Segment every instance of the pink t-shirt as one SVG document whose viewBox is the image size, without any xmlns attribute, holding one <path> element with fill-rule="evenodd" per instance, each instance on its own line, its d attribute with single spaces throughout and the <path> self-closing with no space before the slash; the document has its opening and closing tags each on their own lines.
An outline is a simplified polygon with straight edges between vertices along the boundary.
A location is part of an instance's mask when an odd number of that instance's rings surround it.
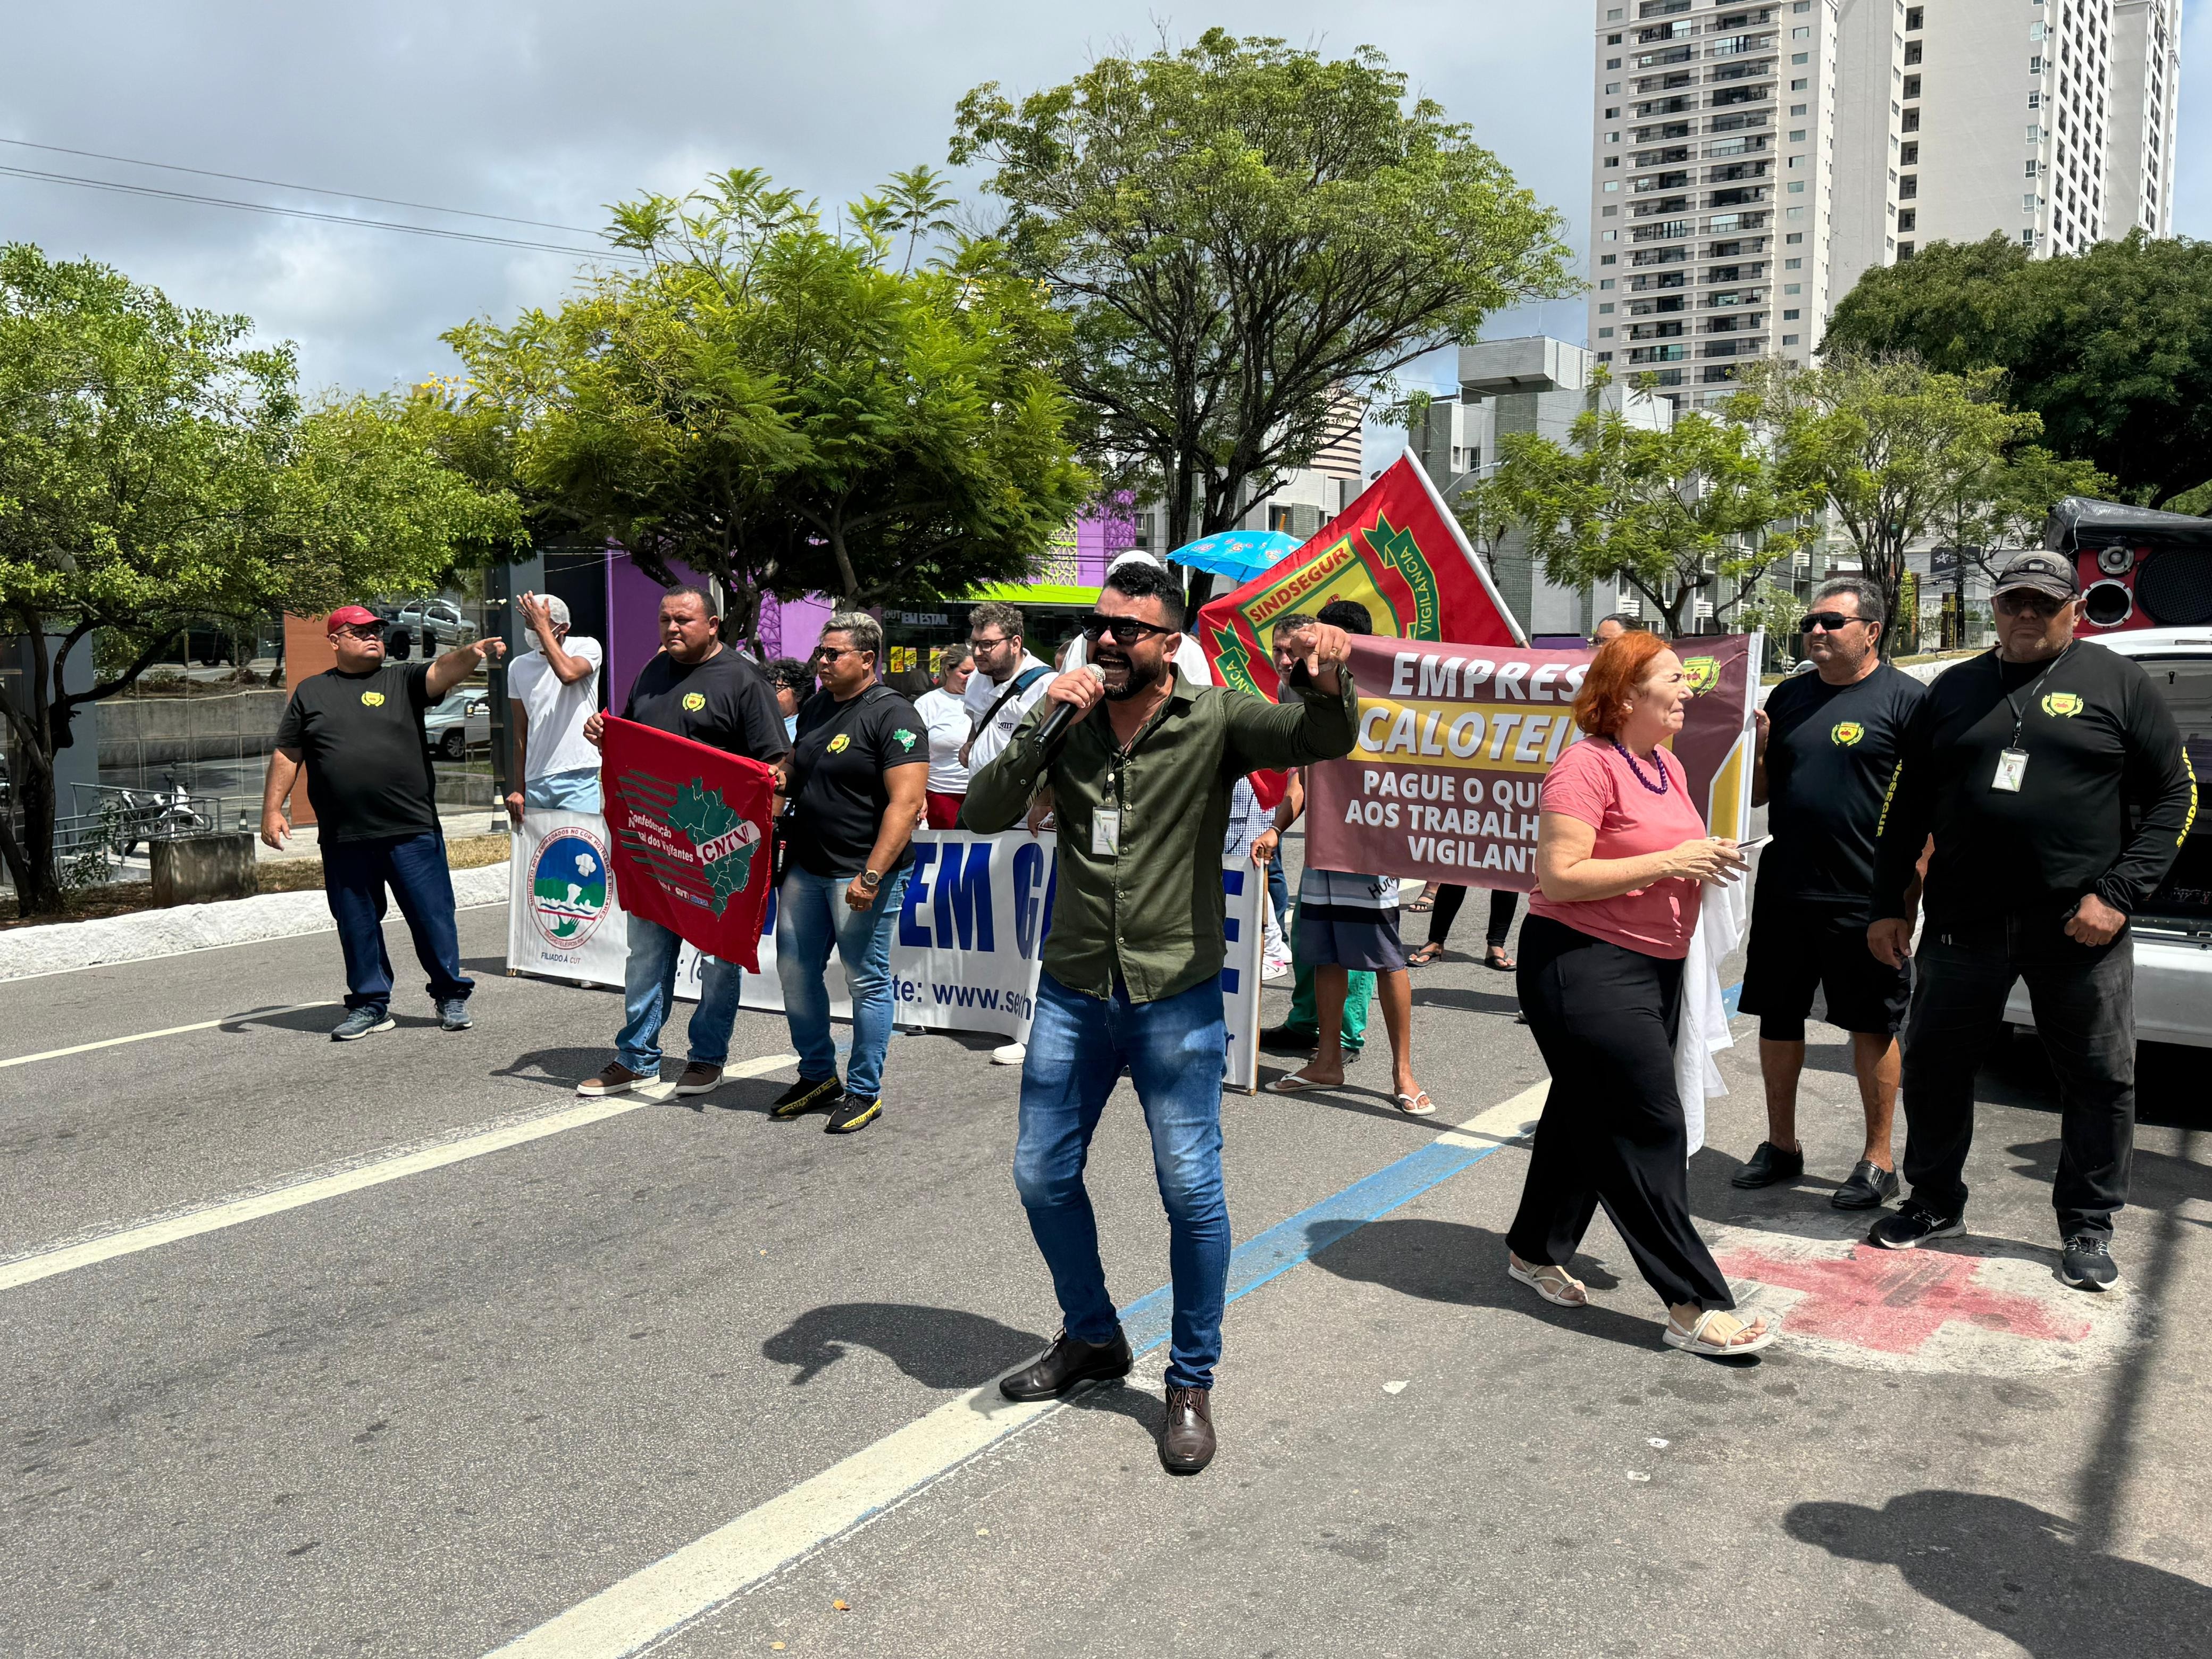
<svg viewBox="0 0 2212 1659">
<path fill-rule="evenodd" d="M 1607 738 L 1586 737 L 1566 748 L 1542 782 L 1540 810 L 1571 817 L 1594 826 L 1596 832 L 1591 856 L 1605 860 L 1634 858 L 1669 849 L 1708 833 L 1692 799 L 1680 762 L 1662 749 L 1656 753 L 1668 785 L 1666 794 L 1654 793 L 1632 773 L 1629 761 Z M 1702 884 L 1686 878 L 1670 878 L 1606 900 L 1555 902 L 1537 890 L 1530 897 L 1529 912 L 1643 954 L 1674 960 L 1685 957 L 1699 915 Z M 1650 763 L 1639 761 L 1645 778 L 1657 781 Z"/>
</svg>

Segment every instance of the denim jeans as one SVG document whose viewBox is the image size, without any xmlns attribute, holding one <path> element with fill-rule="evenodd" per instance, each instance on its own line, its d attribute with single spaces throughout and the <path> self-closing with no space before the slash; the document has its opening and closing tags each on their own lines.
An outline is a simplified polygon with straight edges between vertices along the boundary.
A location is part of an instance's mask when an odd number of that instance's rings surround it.
<svg viewBox="0 0 2212 1659">
<path fill-rule="evenodd" d="M 1915 1199 L 1946 1215 L 1963 1214 L 1968 1194 L 1962 1175 L 1972 1134 L 1974 1074 L 2002 1024 L 2003 1010 L 2014 979 L 2025 979 L 2039 1036 L 2058 1080 L 2062 1119 L 2053 1200 L 2062 1238 L 2085 1232 L 2110 1237 L 2113 1214 L 2125 1204 L 2135 1115 L 2134 957 L 2130 932 L 2098 948 L 2065 938 L 2061 915 L 2015 913 L 1969 923 L 1928 923 L 1916 954 L 1913 991 L 1903 1039 L 1901 1097 L 1908 1131 L 1901 1171 Z"/>
<path fill-rule="evenodd" d="M 424 989 L 434 1000 L 467 999 L 475 981 L 460 971 L 455 915 L 455 901 L 441 833 L 427 830 L 413 836 L 333 842 L 322 848 L 325 893 L 340 937 L 349 990 L 344 1004 L 349 1009 L 388 1006 L 394 979 L 382 932 L 388 884 L 409 926 L 417 958 L 429 976 Z"/>
<path fill-rule="evenodd" d="M 1151 1133 L 1157 1182 L 1170 1222 L 1173 1315 L 1167 1383 L 1207 1389 L 1219 1355 L 1231 1237 L 1222 1173 L 1221 1078 L 1226 1041 L 1223 995 L 1218 977 L 1166 999 L 1133 1004 L 1118 980 L 1111 1000 L 1099 1000 L 1070 989 L 1042 972 L 1022 1080 L 1014 1176 L 1035 1238 L 1049 1269 L 1067 1334 L 1086 1342 L 1108 1342 L 1120 1327 L 1098 1250 L 1096 1219 L 1083 1178 L 1088 1148 L 1107 1099 L 1126 1066 Z"/>
<path fill-rule="evenodd" d="M 817 877 L 794 864 L 779 891 L 775 955 L 787 1018 L 802 1078 L 817 1081 L 836 1077 L 836 1048 L 830 1029 L 830 999 L 824 976 L 833 941 L 845 968 L 854 1030 L 844 1085 L 850 1094 L 871 1099 L 880 1097 L 884 1063 L 896 1013 L 889 968 L 890 939 L 902 907 L 908 872 L 903 870 L 884 879 L 872 906 L 856 913 L 844 901 L 851 877 Z"/>
<path fill-rule="evenodd" d="M 671 1012 L 682 939 L 676 933 L 639 915 L 629 915 L 624 994 L 625 1022 L 617 1038 L 617 1061 L 634 1073 L 648 1077 L 658 1075 L 662 1056 L 659 1038 Z M 688 1035 L 690 1062 L 720 1066 L 726 1062 L 739 998 L 743 969 L 710 957 L 702 963 L 702 997 L 691 1013 Z"/>
</svg>

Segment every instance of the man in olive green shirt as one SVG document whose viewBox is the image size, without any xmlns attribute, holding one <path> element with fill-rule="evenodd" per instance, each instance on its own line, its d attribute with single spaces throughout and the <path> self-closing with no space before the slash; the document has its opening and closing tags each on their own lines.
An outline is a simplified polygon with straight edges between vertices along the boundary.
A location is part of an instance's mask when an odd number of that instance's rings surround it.
<svg viewBox="0 0 2212 1659">
<path fill-rule="evenodd" d="M 1316 624 L 1277 634 L 1278 667 L 1299 672 L 1279 706 L 1251 694 L 1191 685 L 1173 670 L 1184 608 L 1175 580 L 1158 564 L 1131 562 L 1111 571 L 1084 629 L 1093 667 L 1057 678 L 1000 754 L 971 779 L 961 819 L 964 828 L 993 834 L 1020 821 L 1042 785 L 1050 786 L 1058 829 L 1057 893 L 1024 1067 L 1014 1179 L 1063 1310 L 1063 1331 L 1043 1357 L 1000 1384 L 1017 1401 L 1058 1396 L 1085 1381 L 1126 1375 L 1133 1358 L 1107 1286 L 1082 1169 L 1103 1107 L 1126 1066 L 1148 1122 L 1170 1231 L 1174 1310 L 1160 1458 L 1170 1473 L 1197 1474 L 1216 1447 L 1208 1398 L 1219 1347 L 1231 1237 L 1221 1175 L 1220 1085 L 1227 1038 L 1221 987 L 1224 909 L 1219 860 L 1234 782 L 1249 771 L 1289 768 L 1348 754 L 1354 742 L 1358 706 L 1342 631 Z M 1077 713 L 1063 739 L 1042 741 L 1042 724 L 1062 706 Z"/>
</svg>

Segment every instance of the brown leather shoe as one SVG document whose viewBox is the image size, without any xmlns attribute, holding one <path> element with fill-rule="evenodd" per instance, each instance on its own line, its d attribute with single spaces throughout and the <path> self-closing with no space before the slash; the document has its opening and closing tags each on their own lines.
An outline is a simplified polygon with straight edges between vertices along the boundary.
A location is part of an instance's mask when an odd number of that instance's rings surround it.
<svg viewBox="0 0 2212 1659">
<path fill-rule="evenodd" d="M 637 1073 L 617 1061 L 611 1061 L 598 1074 L 580 1083 L 575 1091 L 580 1096 L 596 1097 L 626 1093 L 644 1084 L 657 1082 L 659 1076 Z"/>
<path fill-rule="evenodd" d="M 675 1086 L 674 1094 L 678 1097 L 695 1096 L 708 1093 L 720 1085 L 723 1077 L 723 1068 L 720 1066 L 695 1061 L 688 1064 Z"/>
<path fill-rule="evenodd" d="M 1028 1366 L 1001 1379 L 1000 1386 L 1003 1396 L 1012 1401 L 1033 1401 L 1060 1397 L 1084 1381 L 1109 1380 L 1127 1376 L 1133 1359 L 1125 1333 L 1117 1330 L 1111 1342 L 1095 1345 L 1071 1337 L 1063 1330 L 1043 1355 Z"/>
<path fill-rule="evenodd" d="M 1167 1413 L 1159 1440 L 1159 1454 L 1164 1468 L 1172 1474 L 1194 1474 L 1205 1469 L 1214 1457 L 1218 1444 L 1210 1411 L 1210 1390 L 1172 1386 L 1167 1391 Z"/>
</svg>

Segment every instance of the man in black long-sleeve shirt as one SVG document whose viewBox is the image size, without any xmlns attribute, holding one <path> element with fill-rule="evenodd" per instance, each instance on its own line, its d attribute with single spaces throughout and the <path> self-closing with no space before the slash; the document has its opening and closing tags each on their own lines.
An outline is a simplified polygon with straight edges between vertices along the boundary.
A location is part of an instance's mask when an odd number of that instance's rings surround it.
<svg viewBox="0 0 2212 1659">
<path fill-rule="evenodd" d="M 1913 1196 L 1869 1234 L 1871 1243 L 1899 1249 L 1963 1231 L 1974 1073 L 1997 1030 L 2014 980 L 2026 979 L 2039 1034 L 2061 1084 L 2062 1148 L 2053 1194 L 2063 1244 L 2062 1276 L 2078 1289 L 2106 1290 L 2118 1279 L 2109 1250 L 2113 1214 L 2124 1204 L 2134 1118 L 2133 955 L 2127 920 L 2166 877 L 2196 811 L 2195 783 L 2175 720 L 2149 679 L 2130 659 L 2073 636 L 2081 610 L 2073 563 L 2057 553 L 2029 552 L 2007 564 L 1995 588 L 1997 650 L 1949 670 L 1936 681 L 1911 724 L 1881 822 L 1869 949 L 1892 964 L 1906 954 L 1912 929 L 1907 894 L 1916 860 L 1932 833 L 1919 969 L 1904 1041 L 1903 1097 L 1909 1133 L 1903 1168 Z"/>
</svg>

